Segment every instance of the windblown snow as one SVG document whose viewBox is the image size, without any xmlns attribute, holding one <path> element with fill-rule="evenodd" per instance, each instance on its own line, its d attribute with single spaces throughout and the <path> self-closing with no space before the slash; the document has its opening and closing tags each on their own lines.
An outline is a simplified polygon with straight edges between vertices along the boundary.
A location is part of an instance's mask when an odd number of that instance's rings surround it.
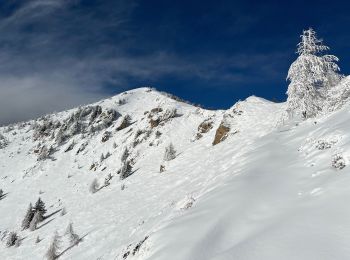
<svg viewBox="0 0 350 260">
<path fill-rule="evenodd" d="M 59 234 L 58 259 L 177 260 L 286 259 L 350 259 L 350 210 L 346 207 L 350 194 L 350 172 L 347 166 L 350 155 L 350 109 L 348 105 L 325 116 L 299 122 L 281 121 L 285 103 L 277 104 L 254 96 L 239 102 L 227 111 L 211 111 L 196 107 L 149 88 L 141 88 L 126 92 L 101 102 L 34 120 L 0 128 L 0 189 L 4 190 L 0 198 L 0 259 L 43 259 L 51 244 L 56 230 Z M 40 196 L 48 211 L 35 230 L 23 229 L 22 222 L 30 203 L 34 204 Z M 65 230 L 71 222 L 80 241 L 72 245 Z M 175 150 L 174 160 L 163 155 L 171 142 Z M 16 232 L 18 237 L 14 246 L 6 246 L 11 232 Z M 212 144 L 221 128 L 222 134 L 217 145 Z M 120 160 L 126 148 L 128 152 L 127 160 Z"/>
</svg>

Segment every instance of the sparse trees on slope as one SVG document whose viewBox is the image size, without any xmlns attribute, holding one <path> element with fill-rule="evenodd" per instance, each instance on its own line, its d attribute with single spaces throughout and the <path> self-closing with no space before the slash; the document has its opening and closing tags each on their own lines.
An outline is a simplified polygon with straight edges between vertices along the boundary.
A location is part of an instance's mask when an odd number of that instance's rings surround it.
<svg viewBox="0 0 350 260">
<path fill-rule="evenodd" d="M 176 151 L 172 143 L 171 143 L 165 148 L 164 161 L 168 161 L 172 160 L 176 158 Z"/>
<path fill-rule="evenodd" d="M 289 69 L 287 79 L 291 81 L 287 91 L 288 96 L 287 103 L 287 111 L 290 117 L 298 116 L 304 119 L 316 116 L 321 110 L 328 91 L 331 87 L 338 83 L 341 77 L 338 73 L 339 69 L 337 64 L 338 58 L 332 55 L 322 55 L 320 54 L 330 48 L 322 44 L 322 40 L 318 39 L 314 30 L 311 28 L 302 32 L 301 41 L 298 45 L 297 52 L 299 56 L 296 61 L 294 61 Z"/>
</svg>

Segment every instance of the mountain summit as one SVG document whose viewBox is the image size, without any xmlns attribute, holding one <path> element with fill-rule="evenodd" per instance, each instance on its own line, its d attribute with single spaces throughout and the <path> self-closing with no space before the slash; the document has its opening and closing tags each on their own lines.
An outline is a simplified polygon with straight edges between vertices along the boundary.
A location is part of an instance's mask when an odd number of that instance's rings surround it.
<svg viewBox="0 0 350 260">
<path fill-rule="evenodd" d="M 0 240 L 0 254 L 2 259 L 41 259 L 46 255 L 47 259 L 140 259 L 165 260 L 254 259 L 347 259 L 350 255 L 347 242 L 350 238 L 350 212 L 345 198 L 350 196 L 348 167 L 350 141 L 348 133 L 350 107 L 346 104 L 340 109 L 319 117 L 298 122 L 282 120 L 286 103 L 277 104 L 254 96 L 237 103 L 229 110 L 211 111 L 200 108 L 150 88 L 138 88 L 96 103 L 29 121 L 0 128 Z"/>
</svg>

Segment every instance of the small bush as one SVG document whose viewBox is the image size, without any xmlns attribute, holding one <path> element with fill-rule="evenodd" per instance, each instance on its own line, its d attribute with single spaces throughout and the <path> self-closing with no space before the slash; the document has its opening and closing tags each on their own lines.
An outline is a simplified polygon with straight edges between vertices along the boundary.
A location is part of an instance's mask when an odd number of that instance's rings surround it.
<svg viewBox="0 0 350 260">
<path fill-rule="evenodd" d="M 176 158 L 176 151 L 172 143 L 171 143 L 165 148 L 164 161 L 168 161 L 172 160 Z"/>
<path fill-rule="evenodd" d="M 346 166 L 346 162 L 343 156 L 343 155 L 338 153 L 338 154 L 333 155 L 331 164 L 333 168 L 340 170 L 344 168 Z"/>
<path fill-rule="evenodd" d="M 9 247 L 13 246 L 17 243 L 16 242 L 19 238 L 16 232 L 10 232 L 10 233 L 7 238 L 6 242 L 6 246 Z"/>
<path fill-rule="evenodd" d="M 89 188 L 89 189 L 91 193 L 95 193 L 97 192 L 99 188 L 99 184 L 97 179 L 95 178 L 91 184 Z"/>
</svg>

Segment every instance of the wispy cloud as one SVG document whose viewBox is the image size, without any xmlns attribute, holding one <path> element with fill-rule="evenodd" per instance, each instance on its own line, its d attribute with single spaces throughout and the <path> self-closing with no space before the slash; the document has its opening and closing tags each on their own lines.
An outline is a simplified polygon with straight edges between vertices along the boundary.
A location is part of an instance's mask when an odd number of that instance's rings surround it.
<svg viewBox="0 0 350 260">
<path fill-rule="evenodd" d="M 201 55 L 179 55 L 169 50 L 159 50 L 147 51 L 136 55 L 129 51 L 130 46 L 138 46 L 143 43 L 133 41 L 132 32 L 128 25 L 132 13 L 137 4 L 134 0 L 97 1 L 93 7 L 87 6 L 81 6 L 80 0 L 32 0 L 28 1 L 14 0 L 15 8 L 0 17 L 0 124 L 8 123 L 31 118 L 50 112 L 56 111 L 102 98 L 111 92 L 106 86 L 114 85 L 114 93 L 130 87 L 129 81 L 130 77 L 141 85 L 147 85 L 155 80 L 168 76 L 172 76 L 233 84 L 253 81 L 245 75 L 244 70 L 253 66 L 257 69 L 257 74 L 266 73 L 273 75 L 275 66 L 271 61 L 280 59 L 282 54 L 252 55 L 237 54 L 228 57 L 217 53 Z M 113 40 L 108 39 L 110 32 L 114 33 Z"/>
</svg>

